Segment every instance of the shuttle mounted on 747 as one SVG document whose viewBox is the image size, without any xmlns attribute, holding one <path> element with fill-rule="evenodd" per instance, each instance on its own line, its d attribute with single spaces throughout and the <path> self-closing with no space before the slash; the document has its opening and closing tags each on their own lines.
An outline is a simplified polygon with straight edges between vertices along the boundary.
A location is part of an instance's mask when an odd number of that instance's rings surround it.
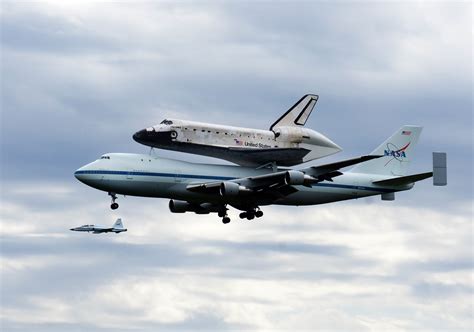
<svg viewBox="0 0 474 332">
<path fill-rule="evenodd" d="M 378 147 L 371 154 L 342 161 L 303 168 L 290 169 L 286 168 L 264 168 L 200 164 L 160 158 L 142 154 L 114 153 L 105 154 L 99 159 L 78 169 L 74 174 L 77 179 L 89 186 L 109 193 L 112 198 L 112 208 L 118 208 L 116 201 L 117 194 L 146 197 L 168 198 L 170 211 L 176 213 L 193 212 L 199 214 L 217 213 L 224 224 L 231 222 L 228 213 L 229 205 L 241 211 L 239 218 L 250 220 L 263 215 L 261 207 L 274 204 L 299 206 L 321 204 L 370 196 L 380 195 L 383 200 L 394 200 L 396 192 L 410 190 L 416 182 L 432 177 L 435 185 L 446 185 L 446 153 L 433 153 L 433 171 L 416 174 L 408 174 L 407 168 L 414 158 L 414 148 L 420 135 L 422 128 L 418 126 L 403 126 Z M 299 115 L 304 118 L 302 124 L 309 115 L 303 112 Z M 299 123 L 296 117 L 292 124 Z M 341 170 L 348 167 L 353 167 L 346 171 Z"/>
<path fill-rule="evenodd" d="M 133 136 L 133 140 L 148 146 L 158 148 L 208 156 L 226 160 L 242 166 L 257 167 L 272 163 L 281 166 L 292 166 L 334 154 L 342 150 L 338 145 L 320 133 L 304 127 L 318 100 L 318 95 L 308 94 L 303 97 L 266 130 L 236 127 L 173 119 L 165 119 L 159 124 L 136 132 Z"/>
</svg>

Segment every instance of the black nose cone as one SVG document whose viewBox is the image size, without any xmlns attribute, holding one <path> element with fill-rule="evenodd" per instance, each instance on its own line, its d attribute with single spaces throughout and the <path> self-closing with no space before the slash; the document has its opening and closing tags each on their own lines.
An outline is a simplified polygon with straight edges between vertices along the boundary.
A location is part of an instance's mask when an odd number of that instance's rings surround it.
<svg viewBox="0 0 474 332">
<path fill-rule="evenodd" d="M 137 132 L 133 135 L 133 139 L 137 142 L 139 143 L 143 143 L 145 142 L 148 135 L 145 129 L 144 129 Z"/>
</svg>

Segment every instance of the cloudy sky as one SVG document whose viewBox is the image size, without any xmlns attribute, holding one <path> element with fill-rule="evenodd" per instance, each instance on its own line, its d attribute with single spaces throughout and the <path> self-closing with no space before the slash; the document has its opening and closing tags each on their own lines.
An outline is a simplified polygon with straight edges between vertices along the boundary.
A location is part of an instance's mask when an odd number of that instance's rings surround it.
<svg viewBox="0 0 474 332">
<path fill-rule="evenodd" d="M 1 221 L 0 328 L 6 331 L 201 330 L 320 330 L 401 331 L 422 330 L 471 331 L 473 327 L 473 223 L 472 6 L 469 2 L 446 3 L 404 2 L 377 3 L 361 2 L 174 2 L 6 1 L 0 3 L 1 45 Z M 237 220 L 224 226 L 216 216 L 172 215 L 165 200 L 132 197 L 120 198 L 121 209 L 111 212 L 107 195 L 80 184 L 73 176 L 74 170 L 107 152 L 148 153 L 148 149 L 131 140 L 132 133 L 169 117 L 260 128 L 266 128 L 306 92 L 320 94 L 320 99 L 307 125 L 327 135 L 345 149 L 328 161 L 366 154 L 403 124 L 419 124 L 424 126 L 412 172 L 429 171 L 432 151 L 449 152 L 449 187 L 433 187 L 429 180 L 418 184 L 412 191 L 398 194 L 395 203 L 373 198 L 304 208 L 266 207 L 264 219 L 252 222 Z M 68 228 L 83 224 L 110 224 L 120 216 L 130 231 L 119 235 L 93 235 L 71 233 Z M 161 156 L 215 164 L 218 160 L 160 151 Z"/>
</svg>

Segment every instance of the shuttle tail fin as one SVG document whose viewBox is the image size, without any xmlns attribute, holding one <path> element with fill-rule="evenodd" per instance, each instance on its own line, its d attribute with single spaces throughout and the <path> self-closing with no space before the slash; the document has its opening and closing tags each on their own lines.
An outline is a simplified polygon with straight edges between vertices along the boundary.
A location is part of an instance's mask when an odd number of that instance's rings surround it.
<svg viewBox="0 0 474 332">
<path fill-rule="evenodd" d="M 320 96 L 312 94 L 308 94 L 304 96 L 274 123 L 272 125 L 270 128 L 272 131 L 274 127 L 289 126 L 304 126 L 312 111 L 319 97 Z"/>
<path fill-rule="evenodd" d="M 405 125 L 398 130 L 388 139 L 370 154 L 373 155 L 383 155 L 384 157 L 368 161 L 357 165 L 349 171 L 349 172 L 360 173 L 375 174 L 393 176 L 403 176 L 407 175 L 408 166 L 412 162 L 414 154 L 413 152 L 422 130 L 422 126 Z"/>
</svg>

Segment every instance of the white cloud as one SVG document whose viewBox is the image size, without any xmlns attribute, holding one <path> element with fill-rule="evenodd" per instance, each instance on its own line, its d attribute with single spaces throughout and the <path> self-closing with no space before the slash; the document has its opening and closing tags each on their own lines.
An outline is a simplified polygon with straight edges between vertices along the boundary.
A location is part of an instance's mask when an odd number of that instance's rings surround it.
<svg viewBox="0 0 474 332">
<path fill-rule="evenodd" d="M 104 223 L 104 215 L 96 212 L 108 208 L 103 204 L 91 204 L 90 197 L 74 203 L 66 202 L 63 210 L 43 210 L 29 211 L 22 206 L 2 205 L 2 215 L 24 211 L 15 221 L 17 227 L 26 229 L 26 234 L 9 226 L 14 221 L 2 218 L 1 226 L 6 250 L 2 252 L 2 277 L 12 289 L 18 289 L 16 302 L 3 304 L 5 326 L 36 324 L 65 323 L 101 328 L 158 328 L 169 329 L 191 327 L 199 321 L 207 327 L 248 328 L 258 330 L 300 328 L 377 330 L 387 329 L 404 331 L 414 329 L 468 329 L 472 322 L 469 313 L 472 308 L 472 236 L 470 214 L 458 214 L 440 209 L 423 209 L 384 203 L 368 204 L 360 202 L 296 208 L 266 207 L 263 220 L 251 222 L 234 219 L 229 225 L 223 225 L 216 216 L 174 215 L 166 211 L 166 202 L 162 200 L 127 198 L 120 211 L 130 232 L 118 235 L 98 236 L 69 232 L 70 222 L 63 221 L 80 219 L 92 223 Z M 58 269 L 77 271 L 94 271 L 87 277 L 64 275 L 64 280 L 51 289 L 35 289 L 46 281 L 30 279 L 36 276 L 46 276 Z M 51 189 L 53 197 L 58 190 L 76 195 L 72 189 L 59 185 Z M 24 282 L 36 285 L 33 291 L 20 291 Z M 31 236 L 39 232 L 46 241 L 35 242 Z"/>
</svg>

